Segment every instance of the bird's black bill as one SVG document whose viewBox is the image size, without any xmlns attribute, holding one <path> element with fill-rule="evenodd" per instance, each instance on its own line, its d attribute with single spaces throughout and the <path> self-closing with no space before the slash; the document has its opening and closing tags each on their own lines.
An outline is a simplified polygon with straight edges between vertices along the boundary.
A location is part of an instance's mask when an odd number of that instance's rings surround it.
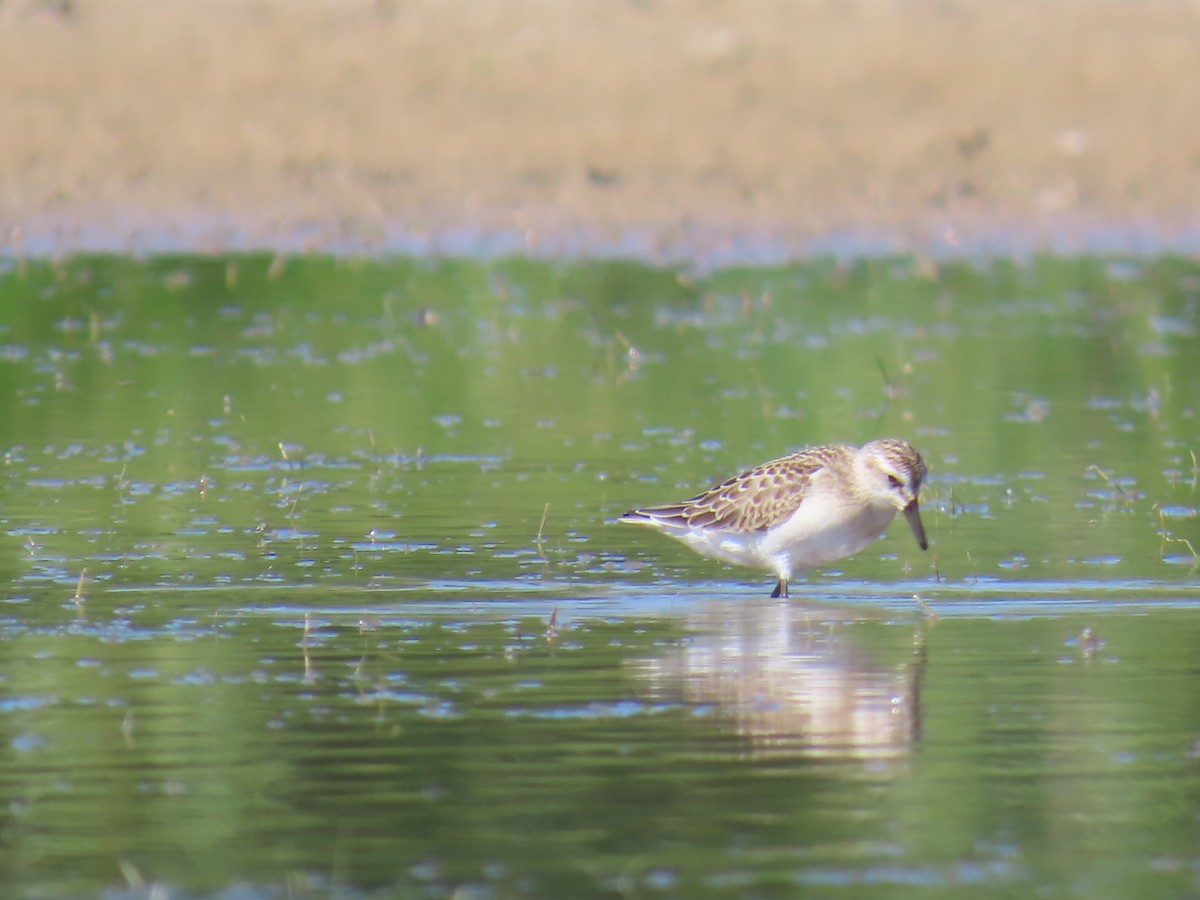
<svg viewBox="0 0 1200 900">
<path fill-rule="evenodd" d="M 902 510 L 903 511 L 921 549 L 928 550 L 928 544 L 917 501 L 915 500 Z"/>
</svg>

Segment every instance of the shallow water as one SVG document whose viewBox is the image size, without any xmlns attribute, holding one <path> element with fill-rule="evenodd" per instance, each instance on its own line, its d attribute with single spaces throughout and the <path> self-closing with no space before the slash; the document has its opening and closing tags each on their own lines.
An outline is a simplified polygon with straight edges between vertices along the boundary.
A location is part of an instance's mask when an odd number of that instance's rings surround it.
<svg viewBox="0 0 1200 900">
<path fill-rule="evenodd" d="M 510 896 L 897 895 L 1184 896 L 1200 890 L 1200 707 L 1194 655 L 1200 624 L 1199 266 L 1174 258 L 921 263 L 902 259 L 690 274 L 630 264 L 243 257 L 10 261 L 0 266 L 0 450 L 4 451 L 0 605 L 0 889 L 16 896 Z M 932 551 L 921 554 L 902 522 L 860 555 L 795 585 L 791 603 L 768 600 L 769 576 L 721 567 L 668 540 L 612 521 L 630 506 L 682 498 L 741 468 L 807 443 L 906 436 L 931 465 L 923 502 Z"/>
</svg>

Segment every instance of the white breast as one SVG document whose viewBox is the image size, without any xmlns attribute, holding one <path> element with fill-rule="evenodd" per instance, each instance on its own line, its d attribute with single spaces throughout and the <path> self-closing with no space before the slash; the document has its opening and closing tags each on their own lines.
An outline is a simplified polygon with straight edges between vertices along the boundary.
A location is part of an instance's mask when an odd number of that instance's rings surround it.
<svg viewBox="0 0 1200 900">
<path fill-rule="evenodd" d="M 830 563 L 858 552 L 878 538 L 895 516 L 895 507 L 891 505 L 864 505 L 849 503 L 839 496 L 822 493 L 809 497 L 787 521 L 765 533 L 760 550 L 765 557 L 775 559 L 786 558 L 789 570 L 794 571 Z"/>
</svg>

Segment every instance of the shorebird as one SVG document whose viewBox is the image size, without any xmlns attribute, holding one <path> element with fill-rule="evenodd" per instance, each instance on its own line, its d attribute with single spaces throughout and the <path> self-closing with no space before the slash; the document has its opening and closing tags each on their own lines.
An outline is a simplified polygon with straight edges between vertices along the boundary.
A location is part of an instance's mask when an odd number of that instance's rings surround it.
<svg viewBox="0 0 1200 900">
<path fill-rule="evenodd" d="M 701 554 L 733 564 L 768 569 L 779 578 L 771 597 L 789 597 L 788 586 L 794 573 L 852 555 L 879 538 L 897 513 L 903 512 L 922 551 L 929 547 L 919 512 L 918 494 L 928 469 L 919 453 L 903 439 L 878 439 L 859 447 L 828 445 L 810 448 L 758 465 L 682 502 L 636 509 L 622 515 L 618 521 L 650 527 L 679 540 Z"/>
</svg>

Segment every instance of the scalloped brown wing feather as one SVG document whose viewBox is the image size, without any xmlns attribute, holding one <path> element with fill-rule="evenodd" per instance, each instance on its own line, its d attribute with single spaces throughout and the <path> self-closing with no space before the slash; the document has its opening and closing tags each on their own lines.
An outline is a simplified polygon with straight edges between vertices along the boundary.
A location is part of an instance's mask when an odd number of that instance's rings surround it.
<svg viewBox="0 0 1200 900">
<path fill-rule="evenodd" d="M 787 518 L 799 508 L 814 474 L 826 465 L 829 455 L 808 450 L 777 459 L 739 474 L 684 502 L 635 510 L 648 518 L 673 520 L 692 527 L 714 528 L 736 533 L 744 533 L 765 529 Z"/>
</svg>

